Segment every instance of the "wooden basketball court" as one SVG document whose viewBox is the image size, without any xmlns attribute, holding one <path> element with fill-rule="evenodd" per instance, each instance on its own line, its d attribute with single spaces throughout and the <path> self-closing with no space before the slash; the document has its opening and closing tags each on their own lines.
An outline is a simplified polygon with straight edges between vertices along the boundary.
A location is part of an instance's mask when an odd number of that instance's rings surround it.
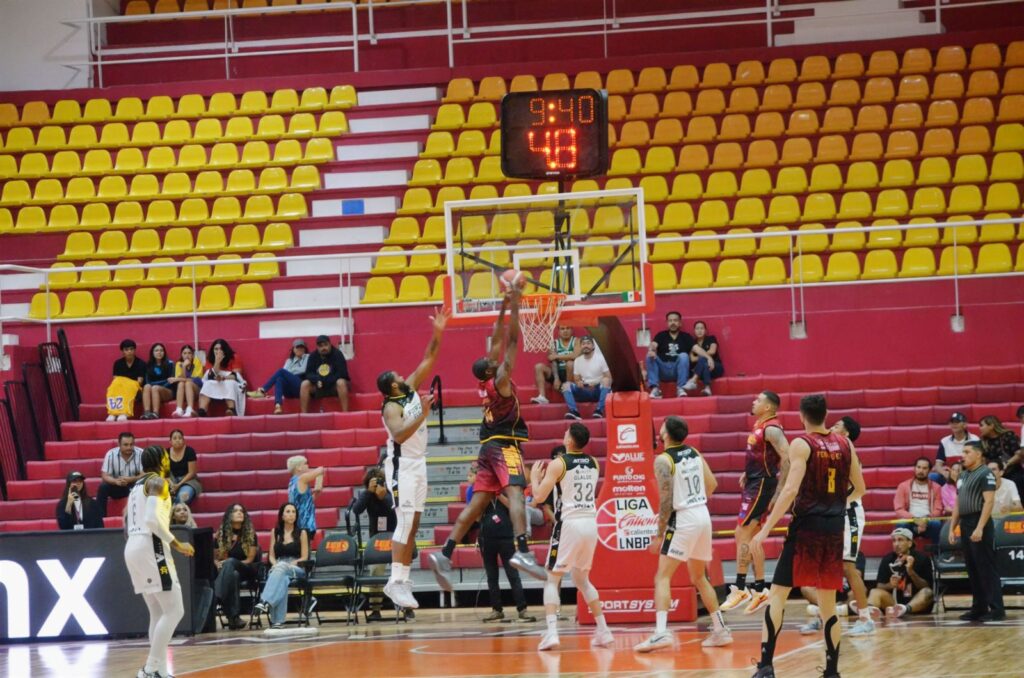
<svg viewBox="0 0 1024 678">
<path fill-rule="evenodd" d="M 679 649 L 640 656 L 631 649 L 651 631 L 646 627 L 614 627 L 615 647 L 595 650 L 589 647 L 590 628 L 562 621 L 562 650 L 540 653 L 536 648 L 544 623 L 484 625 L 480 622 L 484 609 L 451 611 L 424 610 L 411 624 L 323 625 L 316 636 L 271 638 L 261 632 L 221 633 L 175 639 L 172 649 L 172 675 L 218 678 L 371 676 L 686 676 L 696 678 L 751 676 L 751 660 L 759 656 L 760 615 L 729 617 L 736 643 L 726 648 L 704 649 L 699 646 L 707 631 L 691 624 L 674 626 Z M 1015 613 L 1002 624 L 970 625 L 959 621 L 955 612 L 880 625 L 874 635 L 860 638 L 843 637 L 840 666 L 843 677 L 916 678 L 1022 676 L 1018 651 L 1024 641 L 1024 617 Z M 47 644 L 10 645 L 0 649 L 0 675 L 15 678 L 70 677 L 81 678 L 134 676 L 146 658 L 145 640 Z M 777 675 L 796 678 L 819 676 L 824 660 L 822 635 L 801 636 L 796 627 L 805 621 L 804 604 L 790 603 L 785 630 L 779 641 L 776 665 Z M 574 610 L 568 606 L 562 614 L 572 615 Z"/>
</svg>

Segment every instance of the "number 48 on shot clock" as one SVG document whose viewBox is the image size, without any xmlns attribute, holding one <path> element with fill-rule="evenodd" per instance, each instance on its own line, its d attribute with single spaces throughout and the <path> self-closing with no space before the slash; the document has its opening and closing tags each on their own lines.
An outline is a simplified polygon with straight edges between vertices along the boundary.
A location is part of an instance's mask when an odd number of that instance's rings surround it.
<svg viewBox="0 0 1024 678">
<path fill-rule="evenodd" d="M 604 174 L 608 167 L 608 130 L 606 93 L 591 89 L 573 89 L 575 90 L 519 92 L 506 95 L 501 102 L 501 165 L 504 176 L 515 178 L 539 179 L 587 177 Z"/>
</svg>

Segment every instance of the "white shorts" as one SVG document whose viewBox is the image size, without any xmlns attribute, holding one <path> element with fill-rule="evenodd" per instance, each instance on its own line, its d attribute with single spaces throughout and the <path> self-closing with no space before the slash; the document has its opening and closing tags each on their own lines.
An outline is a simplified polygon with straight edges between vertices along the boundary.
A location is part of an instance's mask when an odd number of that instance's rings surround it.
<svg viewBox="0 0 1024 678">
<path fill-rule="evenodd" d="M 427 467 L 425 458 L 403 457 L 393 458 L 389 457 L 385 462 L 384 467 L 387 485 L 396 497 L 396 512 L 404 511 L 412 513 L 424 511 L 427 495 Z"/>
<path fill-rule="evenodd" d="M 172 586 L 179 583 L 169 545 L 150 535 L 132 535 L 127 541 L 124 553 L 126 565 L 136 594 L 156 593 L 172 590 Z"/>
<path fill-rule="evenodd" d="M 864 531 L 865 515 L 863 506 L 857 501 L 847 507 L 845 516 L 843 561 L 856 563 L 860 551 L 860 547 Z"/>
<path fill-rule="evenodd" d="M 712 561 L 712 522 L 706 505 L 676 511 L 671 518 L 662 547 L 661 554 L 680 561 L 694 560 Z"/>
<path fill-rule="evenodd" d="M 557 523 L 551 537 L 547 562 L 547 567 L 551 572 L 564 573 L 574 569 L 590 571 L 598 539 L 596 520 L 592 517 L 569 518 L 570 519 Z"/>
</svg>

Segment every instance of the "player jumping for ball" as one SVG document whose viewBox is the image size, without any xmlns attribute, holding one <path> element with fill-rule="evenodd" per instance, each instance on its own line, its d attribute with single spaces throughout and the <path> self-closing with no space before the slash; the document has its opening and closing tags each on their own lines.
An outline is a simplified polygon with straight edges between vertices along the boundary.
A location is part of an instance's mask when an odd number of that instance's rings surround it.
<svg viewBox="0 0 1024 678">
<path fill-rule="evenodd" d="M 519 344 L 519 306 L 521 288 L 513 285 L 505 294 L 494 328 L 488 355 L 475 361 L 471 369 L 478 380 L 484 411 L 480 429 L 480 448 L 477 461 L 478 471 L 471 500 L 458 517 L 449 538 L 440 552 L 430 553 L 428 560 L 441 588 L 449 592 L 453 590 L 451 558 L 457 543 L 480 517 L 499 491 L 508 499 L 517 552 L 509 561 L 513 566 L 540 580 L 546 580 L 547 575 L 529 549 L 526 536 L 525 471 L 519 445 L 528 439 L 528 429 L 521 415 L 515 385 L 511 379 Z M 506 328 L 505 320 L 506 311 L 511 316 Z"/>
<path fill-rule="evenodd" d="M 590 582 L 589 575 L 598 538 L 597 532 L 595 496 L 600 470 L 597 460 L 583 451 L 591 437 L 588 429 L 580 423 L 573 423 L 568 428 L 563 441 L 566 451 L 544 467 L 545 462 L 539 461 L 532 466 L 530 477 L 534 501 L 541 504 L 557 486 L 558 490 L 555 511 L 556 519 L 551 538 L 547 563 L 548 572 L 543 594 L 546 614 L 547 630 L 538 647 L 539 651 L 558 648 L 560 644 L 557 626 L 557 613 L 560 601 L 560 588 L 563 575 L 568 572 L 594 617 L 597 628 L 591 640 L 591 647 L 607 647 L 613 644 L 614 640 L 604 617 L 597 589 Z"/>
<path fill-rule="evenodd" d="M 658 534 L 651 542 L 650 549 L 653 553 L 661 552 L 655 581 L 656 630 L 649 638 L 634 647 L 637 652 L 648 652 L 673 646 L 676 640 L 667 629 L 667 620 L 671 599 L 671 579 L 682 561 L 686 563 L 690 577 L 711 617 L 713 631 L 701 644 L 705 647 L 716 647 L 731 644 L 733 640 L 729 629 L 725 626 L 714 589 L 705 573 L 708 562 L 712 560 L 712 522 L 707 506 L 708 498 L 716 489 L 717 481 L 706 461 L 696 449 L 684 443 L 689 427 L 681 417 L 668 416 L 658 433 L 666 450 L 655 458 L 655 473 L 658 480 L 660 502 Z"/>
<path fill-rule="evenodd" d="M 777 639 L 782 626 L 786 601 L 793 586 L 817 587 L 820 613 L 824 623 L 826 663 L 822 678 L 839 678 L 838 666 L 841 629 L 835 614 L 836 591 L 842 589 L 843 573 L 844 520 L 848 502 L 858 502 L 865 493 L 865 482 L 855 449 L 849 439 L 824 427 L 828 407 L 824 395 L 809 395 L 801 399 L 800 415 L 805 431 L 789 445 L 789 472 L 782 491 L 766 521 L 750 543 L 751 551 L 762 552 L 764 541 L 791 505 L 793 517 L 775 571 L 762 631 L 761 656 L 754 678 L 774 678 L 773 658 Z"/>
</svg>

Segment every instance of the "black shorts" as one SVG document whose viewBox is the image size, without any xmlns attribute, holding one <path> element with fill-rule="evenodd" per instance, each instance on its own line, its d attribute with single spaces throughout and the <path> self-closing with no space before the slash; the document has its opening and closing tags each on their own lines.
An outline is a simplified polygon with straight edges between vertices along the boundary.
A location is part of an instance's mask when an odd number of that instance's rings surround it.
<svg viewBox="0 0 1024 678">
<path fill-rule="evenodd" d="M 317 399 L 327 397 L 337 397 L 338 394 L 337 389 L 337 381 L 330 383 L 324 383 L 322 388 L 317 387 L 317 382 L 312 382 L 313 390 L 311 396 L 312 398 Z"/>
<path fill-rule="evenodd" d="M 782 551 L 777 562 L 772 584 L 791 588 L 805 586 L 841 591 L 843 587 L 843 565 L 844 515 L 833 517 L 798 517 L 790 524 Z"/>
<path fill-rule="evenodd" d="M 567 373 L 565 363 L 559 362 L 557 364 L 557 372 L 559 380 L 564 383 L 567 379 Z M 548 383 L 554 383 L 554 371 L 549 375 L 545 376 L 545 381 Z M 550 363 L 548 365 L 550 368 Z"/>
<path fill-rule="evenodd" d="M 748 526 L 760 520 L 768 511 L 769 505 L 775 493 L 778 482 L 777 478 L 760 478 L 747 481 L 742 491 L 742 501 L 738 519 L 738 526 Z"/>
</svg>

